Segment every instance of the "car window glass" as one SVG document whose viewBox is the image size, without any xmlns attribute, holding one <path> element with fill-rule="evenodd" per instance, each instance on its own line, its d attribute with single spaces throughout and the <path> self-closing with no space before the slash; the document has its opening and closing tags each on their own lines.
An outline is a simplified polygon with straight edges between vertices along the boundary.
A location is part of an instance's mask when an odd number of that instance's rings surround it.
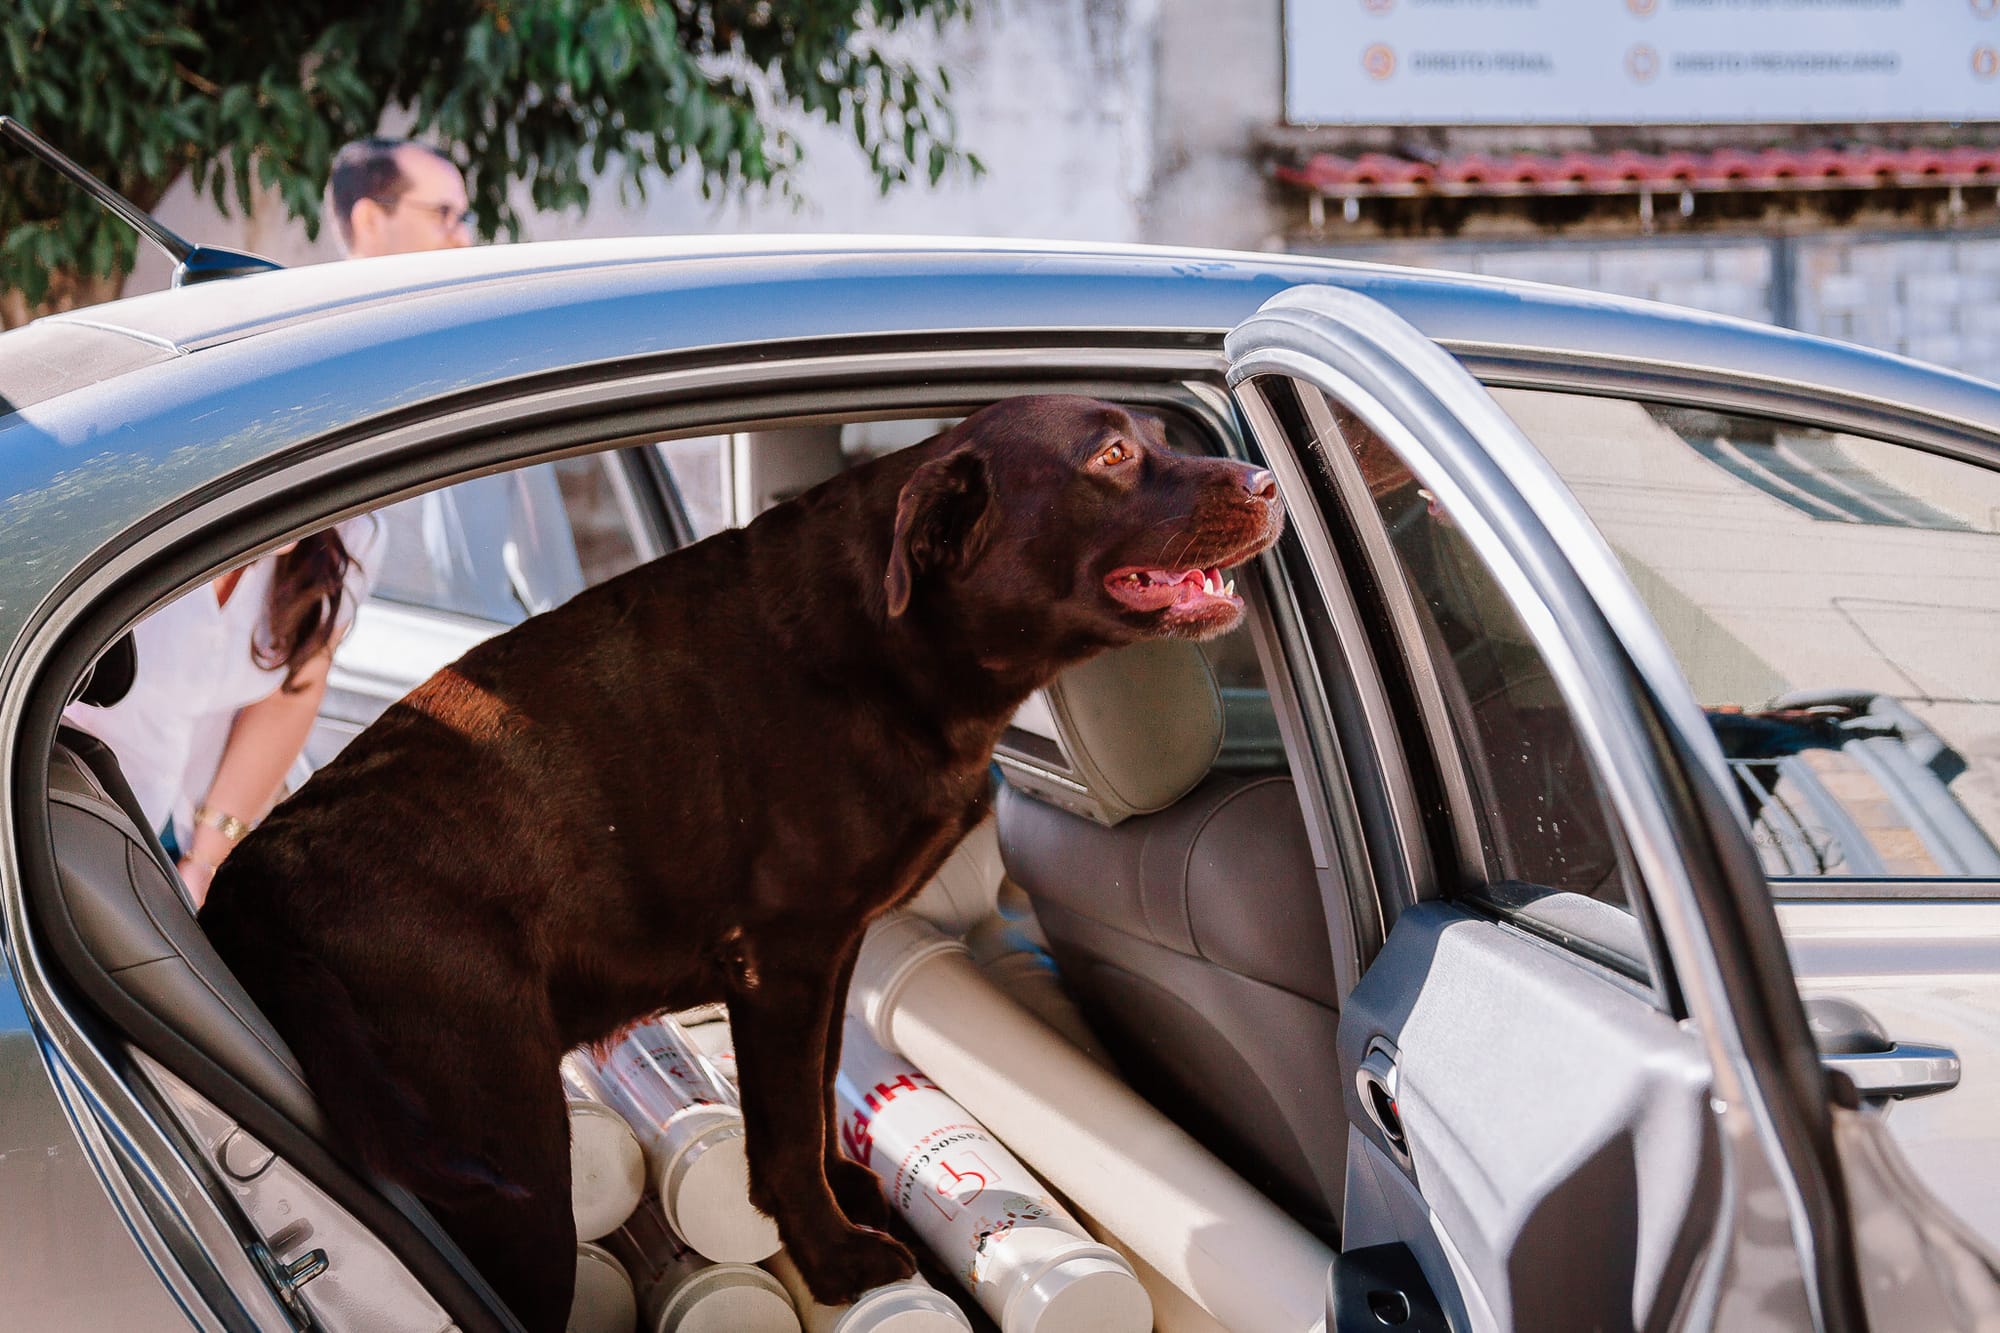
<svg viewBox="0 0 2000 1333">
<path fill-rule="evenodd" d="M 639 533 L 649 530 L 618 454 L 605 451 L 467 481 L 377 510 L 385 538 L 372 594 L 336 654 L 328 690 L 291 781 L 294 785 L 323 764 L 398 697 L 487 635 L 566 600 L 585 587 L 630 569 L 646 558 Z"/>
<path fill-rule="evenodd" d="M 1362 578 L 1409 662 L 1413 678 L 1428 677 L 1456 753 L 1442 758 L 1464 773 L 1478 850 L 1478 864 L 1460 866 L 1460 879 L 1448 891 L 1640 981 L 1651 980 L 1649 949 L 1632 906 L 1633 894 L 1599 781 L 1551 671 L 1508 598 L 1444 506 L 1363 421 L 1317 389 L 1293 381 L 1299 409 L 1291 410 L 1275 379 L 1258 382 L 1275 410 L 1320 453 L 1317 486 L 1360 527 L 1373 522 L 1385 540 L 1356 558 L 1370 567 Z"/>
<path fill-rule="evenodd" d="M 608 452 L 563 459 L 550 465 L 555 477 L 585 586 L 604 581 L 638 565 L 645 558 L 636 536 L 646 522 L 638 511 L 639 501 L 625 475 L 618 454 Z"/>
<path fill-rule="evenodd" d="M 1218 771 L 1245 774 L 1289 771 L 1278 723 L 1254 641 L 1249 634 L 1232 633 L 1199 645 L 1214 675 L 1221 694 L 1224 719 L 1223 743 L 1214 765 Z"/>
<path fill-rule="evenodd" d="M 713 435 L 662 442 L 656 447 L 667 468 L 669 477 L 695 540 L 703 539 L 730 525 L 730 435 Z"/>
<path fill-rule="evenodd" d="M 585 578 L 553 465 L 547 464 L 465 481 L 380 510 L 387 527 L 387 545 L 374 595 L 383 600 L 510 625 L 557 604 L 585 587 Z"/>
<path fill-rule="evenodd" d="M 2000 474 L 1978 465 L 1874 439 L 1742 415 L 1543 391 L 1502 391 L 1495 396 L 1554 465 L 1612 546 L 1670 642 L 1728 758 L 1764 870 L 1777 878 L 2000 877 Z"/>
<path fill-rule="evenodd" d="M 656 446 L 696 540 L 750 521 L 761 512 L 855 466 L 927 439 L 954 424 L 956 419 L 902 418 L 896 419 L 761 430 L 664 441 Z"/>
<path fill-rule="evenodd" d="M 510 625 L 640 563 L 638 501 L 625 484 L 615 455 L 603 452 L 462 482 L 380 510 L 389 538 L 374 595 L 389 601 Z"/>
</svg>

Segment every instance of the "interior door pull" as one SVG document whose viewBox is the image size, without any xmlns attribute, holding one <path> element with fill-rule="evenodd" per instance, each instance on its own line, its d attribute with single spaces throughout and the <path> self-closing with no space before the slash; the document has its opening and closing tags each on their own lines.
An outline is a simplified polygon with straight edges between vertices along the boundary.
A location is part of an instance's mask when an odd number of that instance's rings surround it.
<svg viewBox="0 0 2000 1333">
<path fill-rule="evenodd" d="M 1960 1080 L 1960 1062 L 1954 1051 L 1940 1046 L 1898 1042 L 1885 1050 L 1821 1055 L 1823 1065 L 1846 1075 L 1862 1097 L 1916 1097 L 1942 1092 L 1956 1087 Z"/>
<path fill-rule="evenodd" d="M 1400 1163 L 1407 1169 L 1411 1163 L 1410 1151 L 1397 1104 L 1399 1082 L 1393 1054 L 1380 1043 L 1370 1047 L 1357 1073 L 1356 1084 L 1364 1110 Z"/>
</svg>

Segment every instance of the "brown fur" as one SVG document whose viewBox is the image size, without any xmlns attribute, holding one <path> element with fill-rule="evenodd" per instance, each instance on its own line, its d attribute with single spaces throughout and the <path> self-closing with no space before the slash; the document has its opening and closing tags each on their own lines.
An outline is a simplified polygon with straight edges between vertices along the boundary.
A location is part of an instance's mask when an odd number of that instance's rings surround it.
<svg viewBox="0 0 2000 1333">
<path fill-rule="evenodd" d="M 531 1330 L 561 1330 L 571 1297 L 574 1240 L 559 1056 L 649 1013 L 724 999 L 733 1023 L 756 1204 L 772 1215 L 815 1294 L 832 1302 L 912 1271 L 908 1251 L 874 1227 L 886 1218 L 874 1177 L 841 1155 L 827 1110 L 847 983 L 865 923 L 915 892 L 988 808 L 991 749 L 1016 706 L 1065 667 L 1106 648 L 1164 632 L 1202 638 L 1234 626 L 1241 609 L 1218 603 L 1185 615 L 1133 610 L 1106 593 L 1105 575 L 1128 566 L 1224 567 L 1264 549 L 1283 522 L 1268 472 L 1167 451 L 1159 423 L 1086 398 L 1044 397 L 999 402 L 937 438 L 839 476 L 753 521 L 612 580 L 474 649 L 391 709 L 239 846 L 218 875 L 200 920 L 297 1054 L 334 1125 L 368 1166 L 421 1195 Z"/>
</svg>

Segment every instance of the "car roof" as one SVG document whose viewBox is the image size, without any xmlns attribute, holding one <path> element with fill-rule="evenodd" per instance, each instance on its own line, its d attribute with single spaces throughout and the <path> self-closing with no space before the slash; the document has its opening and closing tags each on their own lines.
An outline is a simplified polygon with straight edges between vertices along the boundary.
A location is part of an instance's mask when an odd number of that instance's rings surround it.
<svg viewBox="0 0 2000 1333">
<path fill-rule="evenodd" d="M 351 337 L 362 340 L 386 332 L 406 308 L 448 304 L 467 330 L 502 311 L 513 317 L 555 316 L 612 287 L 632 297 L 706 290 L 726 316 L 730 289 L 877 283 L 891 298 L 856 302 L 877 309 L 813 327 L 826 334 L 920 328 L 1145 327 L 1226 331 L 1277 290 L 1301 282 L 1331 283 L 1368 292 L 1432 337 L 1448 344 L 1634 359 L 1811 383 L 1837 367 L 1848 389 L 1995 429 L 1995 385 L 1889 355 L 1756 322 L 1651 302 L 1524 281 L 1328 258 L 1085 242 L 879 236 L 701 236 L 625 238 L 490 246 L 308 266 L 147 295 L 47 318 L 30 327 L 53 334 L 102 333 L 135 341 L 161 354 L 183 355 L 318 323 L 352 322 Z M 11 335 L 0 338 L 0 376 L 11 358 Z M 103 375 L 59 386 L 80 389 Z"/>
<path fill-rule="evenodd" d="M 496 246 L 312 266 L 156 293 L 42 319 L 0 338 L 0 567 L 0 645 L 22 605 L 171 497 L 193 495 L 282 451 L 416 406 L 580 368 L 604 368 L 687 351 L 792 339 L 1022 331 L 1150 331 L 1211 344 L 1277 292 L 1300 283 L 1332 283 L 1369 294 L 1456 351 L 1623 359 L 1826 387 L 2000 434 L 2000 387 L 1877 352 L 1727 317 L 1531 283 L 1329 259 L 1068 242 L 800 236 L 640 238 Z"/>
</svg>

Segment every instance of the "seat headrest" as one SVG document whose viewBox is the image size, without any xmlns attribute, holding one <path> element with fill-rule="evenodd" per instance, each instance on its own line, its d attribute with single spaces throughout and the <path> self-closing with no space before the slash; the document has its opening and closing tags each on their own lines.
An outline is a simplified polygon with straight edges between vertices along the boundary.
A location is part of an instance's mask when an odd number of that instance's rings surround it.
<svg viewBox="0 0 2000 1333">
<path fill-rule="evenodd" d="M 136 643 L 133 633 L 128 630 L 106 648 L 94 662 L 74 689 L 71 700 L 99 707 L 109 707 L 123 699 L 136 679 L 137 658 Z"/>
<path fill-rule="evenodd" d="M 1195 644 L 1181 640 L 1153 640 L 1108 653 L 1070 669 L 1023 705 L 995 753 L 1005 779 L 1021 792 L 1107 825 L 1166 808 L 1195 787 L 1209 771 L 1221 748 L 1224 722 L 1221 692 L 1207 660 Z"/>
</svg>

